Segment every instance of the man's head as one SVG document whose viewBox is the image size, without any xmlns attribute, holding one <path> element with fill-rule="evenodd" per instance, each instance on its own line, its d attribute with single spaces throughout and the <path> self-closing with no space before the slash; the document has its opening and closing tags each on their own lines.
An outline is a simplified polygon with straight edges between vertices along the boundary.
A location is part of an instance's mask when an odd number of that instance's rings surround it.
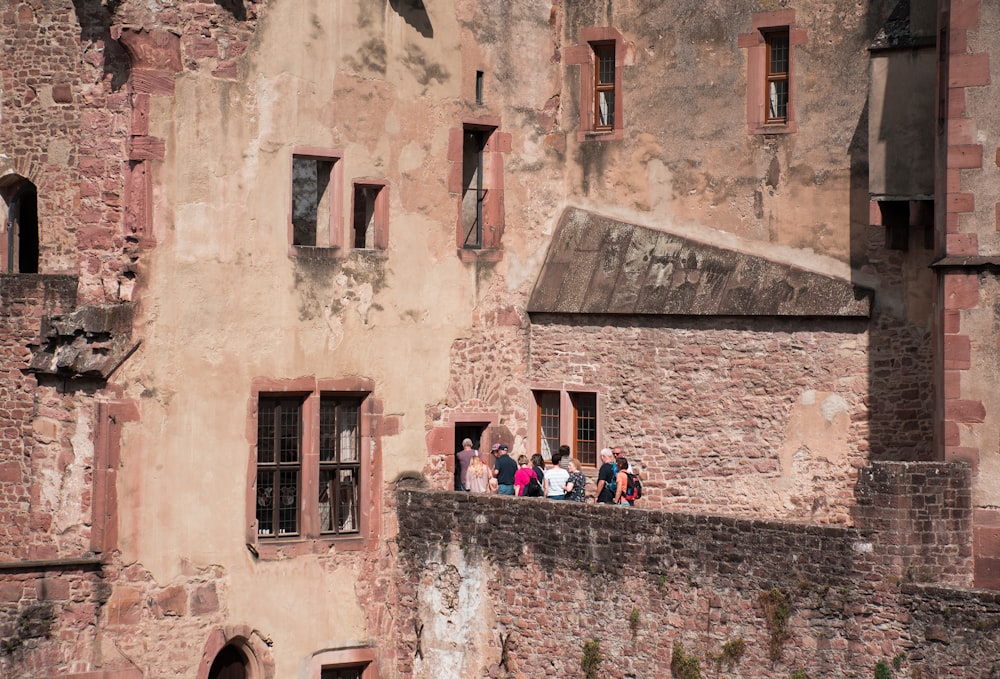
<svg viewBox="0 0 1000 679">
<path fill-rule="evenodd" d="M 463 448 L 467 449 L 471 449 L 473 447 L 473 443 L 471 439 L 467 438 L 465 438 L 462 442 L 462 444 Z"/>
<path fill-rule="evenodd" d="M 615 446 L 612 450 L 613 455 L 616 459 L 621 457 L 623 453 L 622 448 L 619 446 Z"/>
<path fill-rule="evenodd" d="M 499 444 L 499 446 L 497 450 L 498 455 L 504 455 L 508 454 L 508 446 L 505 444 Z"/>
<path fill-rule="evenodd" d="M 604 448 L 600 450 L 600 455 L 603 462 L 611 462 L 614 458 L 612 449 L 608 448 Z"/>
</svg>

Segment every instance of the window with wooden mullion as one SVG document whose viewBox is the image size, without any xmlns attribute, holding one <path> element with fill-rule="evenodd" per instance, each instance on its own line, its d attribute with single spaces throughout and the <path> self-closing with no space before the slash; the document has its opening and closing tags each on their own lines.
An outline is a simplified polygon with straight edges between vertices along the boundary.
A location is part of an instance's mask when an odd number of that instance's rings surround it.
<svg viewBox="0 0 1000 679">
<path fill-rule="evenodd" d="M 615 79 L 615 43 L 599 43 L 593 45 L 595 82 L 594 87 L 594 131 L 608 131 L 614 129 Z"/>
<path fill-rule="evenodd" d="M 537 450 L 546 460 L 551 459 L 551 455 L 558 450 L 560 443 L 560 393 L 546 391 L 536 393 L 537 420 L 538 428 L 536 434 Z"/>
<path fill-rule="evenodd" d="M 597 396 L 593 393 L 575 393 L 570 395 L 574 411 L 574 443 L 573 448 L 580 463 L 590 465 L 596 465 L 597 461 Z"/>
<path fill-rule="evenodd" d="M 361 463 L 360 444 L 360 398 L 339 399 L 323 395 L 320 400 L 319 493 L 318 503 L 321 532 L 337 534 L 356 533 L 360 530 L 359 499 Z"/>
<path fill-rule="evenodd" d="M 302 401 L 299 397 L 287 398 L 260 398 L 258 408 L 256 517 L 259 537 L 293 536 L 299 533 L 299 492 L 301 475 Z"/>
<path fill-rule="evenodd" d="M 766 48 L 765 109 L 765 123 L 770 124 L 787 122 L 787 115 L 789 95 L 789 33 L 787 29 L 765 31 L 764 36 Z"/>
</svg>

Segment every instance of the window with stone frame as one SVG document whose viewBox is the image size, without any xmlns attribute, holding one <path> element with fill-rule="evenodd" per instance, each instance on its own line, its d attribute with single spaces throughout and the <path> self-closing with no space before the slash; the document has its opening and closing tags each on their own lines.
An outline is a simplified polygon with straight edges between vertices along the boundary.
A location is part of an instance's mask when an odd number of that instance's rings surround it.
<svg viewBox="0 0 1000 679">
<path fill-rule="evenodd" d="M 758 12 L 751 16 L 751 32 L 738 35 L 738 46 L 747 50 L 747 88 L 746 103 L 748 132 L 752 134 L 784 134 L 797 132 L 795 89 L 795 48 L 806 43 L 806 31 L 795 25 L 795 10 L 783 9 L 778 11 Z"/>
<path fill-rule="evenodd" d="M 351 244 L 354 249 L 370 249 L 385 250 L 388 245 L 388 188 L 385 182 L 363 181 L 354 181 Z"/>
<path fill-rule="evenodd" d="M 565 52 L 566 63 L 580 66 L 578 141 L 610 141 L 624 139 L 623 93 L 623 68 L 625 64 L 626 44 L 620 32 L 614 27 L 588 27 L 580 30 L 579 35 L 580 42 L 567 48 Z"/>
<path fill-rule="evenodd" d="M 339 151 L 314 148 L 300 148 L 293 151 L 291 171 L 291 204 L 289 220 L 289 241 L 292 246 L 302 248 L 336 248 L 342 245 L 341 189 L 342 173 Z"/>
<path fill-rule="evenodd" d="M 376 653 L 374 649 L 369 647 L 357 647 L 355 648 L 327 650 L 314 655 L 312 660 L 310 670 L 307 676 L 311 679 L 375 679 L 378 674 L 376 663 Z"/>
<path fill-rule="evenodd" d="M 615 124 L 615 111 L 616 69 L 615 60 L 616 54 L 614 42 L 599 42 L 591 45 L 594 54 L 593 115 L 593 130 L 598 132 L 605 131 L 613 131 Z"/>
<path fill-rule="evenodd" d="M 571 447 L 572 454 L 583 465 L 596 465 L 599 435 L 598 420 L 598 397 L 596 392 L 556 390 L 534 390 L 534 407 L 532 419 L 535 450 L 548 461 L 561 444 L 568 443 Z"/>
<path fill-rule="evenodd" d="M 261 379 L 255 382 L 253 461 L 249 505 L 252 532 L 248 532 L 248 545 L 256 555 L 268 545 L 286 544 L 282 549 L 288 555 L 288 544 L 304 543 L 292 550 L 310 551 L 308 544 L 318 539 L 363 540 L 352 548 L 362 547 L 364 538 L 370 534 L 370 513 L 365 509 L 373 491 L 364 484 L 372 473 L 371 417 L 366 414 L 366 404 L 370 396 L 369 391 L 337 391 L 338 387 L 368 385 L 368 380 L 318 380 L 303 377 L 285 381 Z"/>
</svg>

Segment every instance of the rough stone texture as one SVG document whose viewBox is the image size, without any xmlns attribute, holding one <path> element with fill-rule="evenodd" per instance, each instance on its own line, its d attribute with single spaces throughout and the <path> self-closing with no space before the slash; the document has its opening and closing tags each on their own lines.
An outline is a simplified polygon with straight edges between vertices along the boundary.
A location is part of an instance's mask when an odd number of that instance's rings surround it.
<svg viewBox="0 0 1000 679">
<path fill-rule="evenodd" d="M 42 318 L 41 339 L 42 346 L 36 351 L 30 366 L 33 371 L 70 377 L 79 376 L 98 377 L 105 380 L 138 345 L 131 341 L 133 310 L 131 303 L 112 306 L 79 308 L 64 316 Z"/>
<path fill-rule="evenodd" d="M 740 316 L 869 316 L 872 291 L 854 287 L 850 283 L 731 250 L 706 245 L 684 238 L 577 210 L 568 210 L 561 218 L 527 308 L 530 313 Z"/>
<path fill-rule="evenodd" d="M 871 513 L 883 523 L 877 528 L 818 527 L 800 524 L 589 505 L 565 506 L 544 501 L 405 490 L 399 496 L 401 591 L 402 616 L 396 627 L 412 659 L 412 676 L 576 676 L 585 640 L 601 639 L 602 677 L 668 677 L 673 643 L 699 658 L 704 672 L 711 672 L 725 642 L 744 638 L 747 652 L 724 676 L 774 678 L 803 668 L 810 676 L 871 677 L 876 662 L 900 659 L 902 671 L 924 677 L 986 677 L 1000 650 L 993 631 L 1000 609 L 996 594 L 929 584 L 951 579 L 948 563 L 926 552 L 901 559 L 893 534 L 900 522 L 950 522 L 957 530 L 928 528 L 943 544 L 971 526 L 971 508 L 966 500 L 962 510 L 939 504 L 915 511 L 903 505 L 911 498 L 950 498 L 967 491 L 967 470 L 960 466 L 911 464 L 880 467 L 865 472 L 897 480 L 883 505 Z M 761 594 L 776 588 L 787 596 L 791 609 L 780 661 L 769 658 L 770 628 L 761 603 Z M 950 490 L 942 496 L 922 485 L 927 475 L 937 475 Z M 500 668 L 503 640 L 508 640 L 508 673 Z M 480 625 L 465 622 L 471 614 Z"/>
</svg>

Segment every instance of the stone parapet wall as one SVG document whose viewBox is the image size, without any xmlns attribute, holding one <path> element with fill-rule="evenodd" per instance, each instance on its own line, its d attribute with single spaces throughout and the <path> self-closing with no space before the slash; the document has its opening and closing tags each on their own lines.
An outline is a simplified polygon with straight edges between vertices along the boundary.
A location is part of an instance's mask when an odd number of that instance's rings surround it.
<svg viewBox="0 0 1000 679">
<path fill-rule="evenodd" d="M 399 676 L 427 677 L 446 676 L 580 676 L 584 642 L 600 639 L 602 677 L 669 677 L 674 644 L 700 661 L 704 676 L 715 676 L 717 666 L 739 677 L 783 677 L 800 668 L 813 677 L 872 677 L 876 663 L 897 664 L 906 677 L 986 676 L 1000 649 L 991 627 L 1000 617 L 1000 601 L 991 593 L 939 586 L 957 579 L 934 549 L 899 560 L 900 541 L 890 530 L 906 521 L 942 526 L 942 541 L 971 523 L 971 508 L 932 503 L 912 515 L 902 496 L 878 504 L 887 531 L 594 505 L 579 505 L 433 491 L 404 490 L 399 493 L 400 611 L 415 611 L 397 620 L 398 645 L 407 647 L 412 660 L 399 666 Z M 911 491 L 924 472 L 911 469 L 879 469 L 874 475 L 895 479 L 886 492 Z M 968 472 L 957 465 L 935 465 L 955 490 Z M 949 637 L 953 613 L 965 621 L 953 643 Z M 739 640 L 743 640 L 743 655 L 734 657 Z"/>
</svg>

